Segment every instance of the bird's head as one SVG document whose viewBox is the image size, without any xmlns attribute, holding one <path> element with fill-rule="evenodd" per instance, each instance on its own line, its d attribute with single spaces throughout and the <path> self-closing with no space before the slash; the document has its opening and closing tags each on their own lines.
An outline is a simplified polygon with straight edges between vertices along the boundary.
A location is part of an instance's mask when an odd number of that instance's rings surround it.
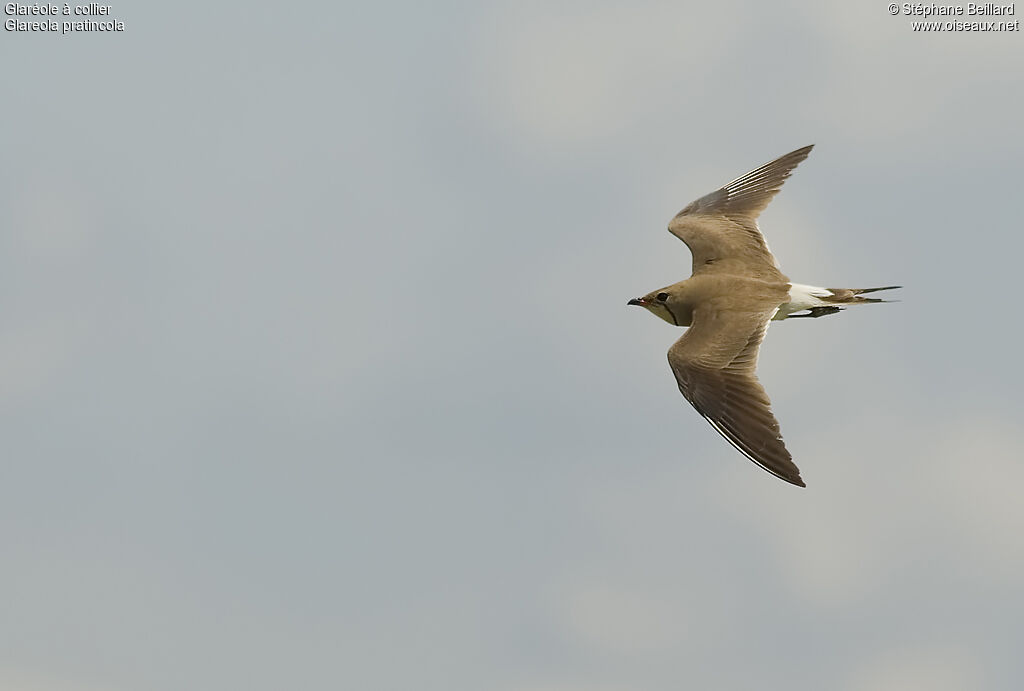
<svg viewBox="0 0 1024 691">
<path fill-rule="evenodd" d="M 688 326 L 691 321 L 692 309 L 687 309 L 683 299 L 683 291 L 680 283 L 651 292 L 641 297 L 632 299 L 626 304 L 641 306 L 660 318 L 673 325 L 680 326 Z"/>
</svg>

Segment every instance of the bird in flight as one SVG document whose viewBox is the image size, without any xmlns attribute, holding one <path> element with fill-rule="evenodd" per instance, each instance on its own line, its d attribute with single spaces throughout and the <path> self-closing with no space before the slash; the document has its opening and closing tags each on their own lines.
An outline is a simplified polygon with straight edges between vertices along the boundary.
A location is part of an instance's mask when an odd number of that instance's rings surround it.
<svg viewBox="0 0 1024 691">
<path fill-rule="evenodd" d="M 670 222 L 667 229 L 689 246 L 692 256 L 692 274 L 690 278 L 630 300 L 627 304 L 640 306 L 675 326 L 689 327 L 668 351 L 668 361 L 683 396 L 727 440 L 747 458 L 782 480 L 803 487 L 804 483 L 784 443 L 768 397 L 755 373 L 759 349 L 770 321 L 835 314 L 848 306 L 886 301 L 864 295 L 901 286 L 857 289 L 822 288 L 792 282 L 782 273 L 757 224 L 757 218 L 799 163 L 809 155 L 813 145 L 795 150 L 744 175 L 687 205 Z"/>
</svg>

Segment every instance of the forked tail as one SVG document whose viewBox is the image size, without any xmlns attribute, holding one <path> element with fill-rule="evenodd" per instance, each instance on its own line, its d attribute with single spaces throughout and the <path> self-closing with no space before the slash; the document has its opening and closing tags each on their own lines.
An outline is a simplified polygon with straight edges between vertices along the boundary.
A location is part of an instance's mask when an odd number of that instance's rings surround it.
<svg viewBox="0 0 1024 691">
<path fill-rule="evenodd" d="M 879 298 L 863 297 L 864 294 L 900 288 L 902 286 L 891 286 L 861 289 L 821 288 L 813 286 L 793 283 L 790 287 L 790 301 L 781 305 L 773 319 L 778 320 L 802 317 L 818 317 L 837 313 L 849 305 L 888 302 L 892 301 Z"/>
<path fill-rule="evenodd" d="M 826 289 L 832 294 L 827 296 L 823 295 L 819 296 L 820 300 L 824 303 L 832 305 L 843 305 L 869 303 L 892 302 L 892 300 L 887 300 L 880 298 L 861 297 L 863 294 L 896 289 L 903 287 L 901 286 L 889 286 L 885 287 L 881 287 L 861 289 L 846 289 L 832 288 Z"/>
</svg>

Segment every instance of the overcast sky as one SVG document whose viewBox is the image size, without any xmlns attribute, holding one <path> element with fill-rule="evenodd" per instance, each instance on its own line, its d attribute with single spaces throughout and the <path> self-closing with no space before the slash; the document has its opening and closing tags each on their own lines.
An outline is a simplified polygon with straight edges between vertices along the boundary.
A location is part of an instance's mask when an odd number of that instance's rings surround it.
<svg viewBox="0 0 1024 691">
<path fill-rule="evenodd" d="M 1024 40 L 1020 32 L 921 33 L 880 3 L 507 2 L 112 4 L 124 31 L 67 35 L 4 31 L 0 41 L 0 439 L 0 591 L 0 688 L 21 691 L 195 691 L 307 689 L 377 691 L 647 691 L 772 688 L 849 691 L 1015 689 L 1024 675 L 1024 466 L 1020 369 Z M 774 479 L 734 451 L 680 396 L 664 355 L 680 331 L 625 301 L 688 276 L 691 255 L 664 227 L 683 205 L 764 162 L 811 142 L 817 145 L 760 220 L 784 271 L 798 282 L 847 288 L 902 284 L 901 302 L 771 326 L 759 370 L 807 490 Z"/>
</svg>

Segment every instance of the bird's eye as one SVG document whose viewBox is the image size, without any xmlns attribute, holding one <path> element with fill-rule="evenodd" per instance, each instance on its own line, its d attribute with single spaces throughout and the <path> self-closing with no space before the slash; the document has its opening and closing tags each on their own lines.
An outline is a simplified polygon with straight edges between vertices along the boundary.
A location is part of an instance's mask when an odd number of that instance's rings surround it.
<svg viewBox="0 0 1024 691">
<path fill-rule="evenodd" d="M 668 297 L 668 294 L 664 292 L 661 292 L 656 295 L 656 299 L 660 302 L 666 302 Z"/>
</svg>

